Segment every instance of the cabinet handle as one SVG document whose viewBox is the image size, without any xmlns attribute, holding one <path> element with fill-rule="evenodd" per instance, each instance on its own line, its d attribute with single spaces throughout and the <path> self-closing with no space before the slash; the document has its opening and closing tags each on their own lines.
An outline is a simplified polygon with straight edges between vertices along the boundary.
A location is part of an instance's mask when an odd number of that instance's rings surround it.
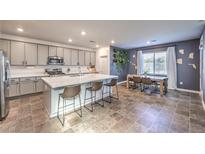
<svg viewBox="0 0 205 154">
<path fill-rule="evenodd" d="M 24 61 L 22 61 L 23 66 L 24 65 Z"/>
</svg>

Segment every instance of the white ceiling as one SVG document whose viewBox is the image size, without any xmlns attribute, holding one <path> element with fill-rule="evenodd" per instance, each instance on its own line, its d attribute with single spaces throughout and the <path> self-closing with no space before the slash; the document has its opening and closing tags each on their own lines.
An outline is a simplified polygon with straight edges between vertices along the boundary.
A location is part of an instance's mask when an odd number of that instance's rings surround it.
<svg viewBox="0 0 205 154">
<path fill-rule="evenodd" d="M 96 44 L 88 42 L 91 40 L 96 41 L 101 47 L 110 45 L 110 40 L 116 40 L 114 46 L 125 48 L 133 48 L 138 47 L 147 46 L 146 42 L 149 40 L 158 40 L 154 43 L 149 45 L 159 44 L 192 39 L 199 38 L 202 32 L 204 25 L 204 21 L 192 20 L 176 20 L 178 21 L 170 20 L 167 21 L 163 20 L 158 21 L 156 20 L 153 21 L 149 20 L 137 20 L 127 21 L 111 20 L 107 21 L 97 20 L 90 21 L 86 20 L 85 21 L 79 20 L 66 20 L 62 21 L 58 20 L 52 20 L 48 21 L 44 20 L 39 21 L 35 20 L 36 21 L 29 20 L 25 21 L 12 20 L 0 21 L 1 32 L 7 34 L 22 36 L 56 42 L 60 43 L 69 44 L 67 40 L 68 40 L 69 36 L 73 40 L 72 45 L 77 45 L 85 47 L 95 47 Z M 20 27 L 24 29 L 24 32 L 18 32 L 16 27 Z M 81 32 L 83 30 L 88 34 L 82 37 Z"/>
</svg>

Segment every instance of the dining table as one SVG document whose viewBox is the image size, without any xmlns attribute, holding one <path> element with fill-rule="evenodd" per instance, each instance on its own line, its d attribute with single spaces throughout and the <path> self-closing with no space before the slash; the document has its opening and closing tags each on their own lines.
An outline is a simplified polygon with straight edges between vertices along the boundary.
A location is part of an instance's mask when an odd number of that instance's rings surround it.
<svg viewBox="0 0 205 154">
<path fill-rule="evenodd" d="M 130 86 L 130 80 L 131 82 L 134 76 L 135 76 L 143 78 L 149 78 L 154 82 L 155 82 L 159 83 L 160 91 L 160 95 L 162 96 L 167 93 L 168 79 L 168 77 L 166 76 L 148 75 L 140 75 L 132 74 L 128 74 L 127 77 L 127 88 L 131 87 Z"/>
</svg>

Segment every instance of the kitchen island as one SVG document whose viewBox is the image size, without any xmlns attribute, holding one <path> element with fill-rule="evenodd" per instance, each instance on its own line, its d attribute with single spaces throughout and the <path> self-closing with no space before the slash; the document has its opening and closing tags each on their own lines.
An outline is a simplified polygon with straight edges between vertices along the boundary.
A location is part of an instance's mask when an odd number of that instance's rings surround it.
<svg viewBox="0 0 205 154">
<path fill-rule="evenodd" d="M 109 82 L 111 79 L 115 78 L 118 78 L 118 76 L 109 75 L 101 74 L 84 74 L 80 75 L 79 74 L 75 75 L 70 75 L 51 77 L 43 77 L 42 79 L 44 83 L 44 104 L 50 117 L 54 117 L 57 116 L 57 112 L 58 100 L 59 94 L 63 92 L 63 91 L 66 86 L 70 86 L 81 85 L 81 91 L 80 96 L 81 94 L 81 101 L 83 106 L 84 102 L 85 89 L 90 86 L 92 82 L 99 81 L 103 81 L 101 82 L 105 83 Z M 96 93 L 97 97 L 97 100 L 100 100 L 102 98 L 102 94 L 100 91 Z M 66 108 L 66 112 L 70 112 L 73 111 L 73 106 L 69 106 Z M 79 106 L 79 101 L 80 100 L 76 99 L 76 108 L 80 107 Z M 104 88 L 104 92 L 108 92 L 108 88 Z M 91 101 L 86 101 L 86 104 L 89 104 L 90 102 Z M 87 97 L 90 97 L 90 95 L 88 92 Z M 69 103 L 69 102 L 70 101 L 66 102 Z"/>
</svg>

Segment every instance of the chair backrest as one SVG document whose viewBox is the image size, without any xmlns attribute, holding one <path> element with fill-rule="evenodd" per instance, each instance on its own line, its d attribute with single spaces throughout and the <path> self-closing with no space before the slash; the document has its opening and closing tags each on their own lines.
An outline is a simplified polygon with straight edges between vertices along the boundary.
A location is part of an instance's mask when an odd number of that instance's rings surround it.
<svg viewBox="0 0 205 154">
<path fill-rule="evenodd" d="M 101 82 L 93 82 L 92 85 L 92 91 L 96 91 L 101 89 L 103 85 L 103 83 Z"/>
<path fill-rule="evenodd" d="M 141 83 L 142 82 L 142 78 L 137 76 L 134 76 L 133 79 L 134 82 L 137 83 Z"/>
<path fill-rule="evenodd" d="M 116 79 L 111 79 L 110 85 L 113 86 L 115 86 L 116 85 L 118 80 Z"/>
<path fill-rule="evenodd" d="M 65 86 L 64 91 L 62 95 L 64 98 L 71 98 L 76 96 L 80 93 L 81 89 L 81 86 L 79 85 L 77 86 L 70 87 L 66 87 Z"/>
<path fill-rule="evenodd" d="M 143 78 L 141 79 L 143 84 L 150 85 L 153 83 L 151 79 L 149 78 Z"/>
</svg>

